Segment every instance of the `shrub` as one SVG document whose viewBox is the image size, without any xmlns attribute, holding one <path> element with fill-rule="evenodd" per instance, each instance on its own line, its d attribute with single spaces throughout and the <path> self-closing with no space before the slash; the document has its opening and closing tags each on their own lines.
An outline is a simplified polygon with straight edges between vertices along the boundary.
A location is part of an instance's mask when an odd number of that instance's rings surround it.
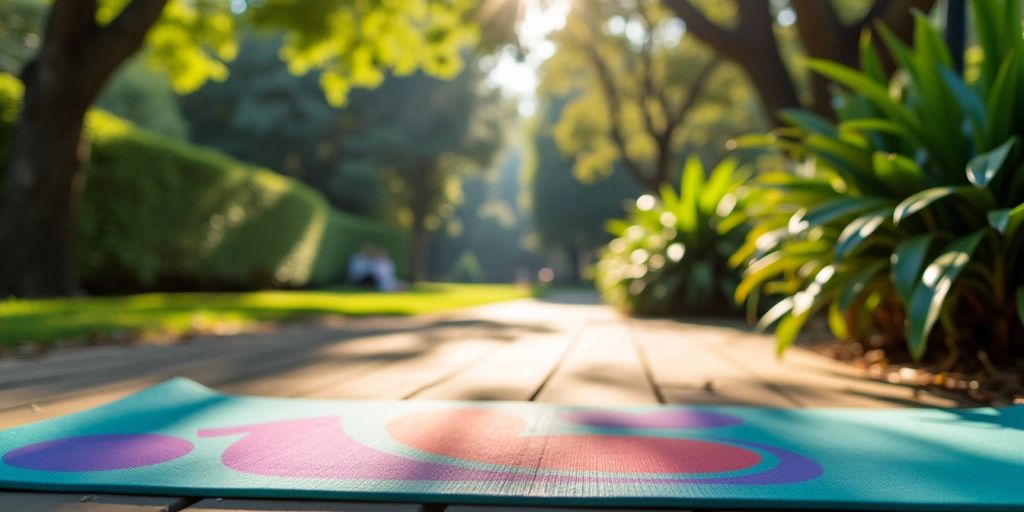
<svg viewBox="0 0 1024 512">
<path fill-rule="evenodd" d="M 595 271 L 595 282 L 607 302 L 637 314 L 661 315 L 670 314 L 717 314 L 734 312 L 736 307 L 731 300 L 739 275 L 727 265 L 728 258 L 742 243 L 742 233 L 734 224 L 722 222 L 736 204 L 734 189 L 746 179 L 734 160 L 725 160 L 716 167 L 707 179 L 699 159 L 691 158 L 684 168 L 682 183 L 679 193 L 667 186 L 662 188 L 659 199 L 649 195 L 641 196 L 627 218 L 609 222 L 608 229 L 616 237 L 601 252 Z"/>
<path fill-rule="evenodd" d="M 79 217 L 77 246 L 81 279 L 87 289 L 98 292 L 131 292 L 147 290 L 246 289 L 323 285 L 342 281 L 350 257 L 366 242 L 385 247 L 395 260 L 400 276 L 408 273 L 406 236 L 394 227 L 332 210 L 320 194 L 307 186 L 265 169 L 254 169 L 219 152 L 168 139 L 144 131 L 111 114 L 94 109 L 86 119 L 86 136 L 92 145 Z M 0 73 L 0 178 L 0 198 L 12 127 L 21 101 L 22 85 L 13 75 Z"/>
<path fill-rule="evenodd" d="M 450 281 L 462 283 L 480 283 L 484 281 L 484 272 L 479 259 L 471 249 L 464 250 L 453 264 L 448 274 Z"/>
<path fill-rule="evenodd" d="M 106 113 L 92 112 L 87 126 L 92 148 L 79 223 L 79 251 L 82 280 L 88 289 L 99 291 L 134 291 L 146 289 L 183 289 L 296 287 L 334 282 L 342 279 L 349 257 L 366 241 L 387 247 L 394 257 L 404 256 L 404 237 L 395 229 L 331 210 L 322 196 L 305 185 L 265 169 L 254 169 L 217 152 L 145 133 Z"/>
<path fill-rule="evenodd" d="M 900 68 L 889 82 L 880 60 L 866 36 L 862 42 L 860 72 L 829 61 L 812 61 L 811 68 L 844 86 L 848 92 L 837 97 L 840 121 L 838 125 L 799 110 L 785 113 L 789 126 L 769 137 L 768 143 L 789 153 L 799 164 L 793 172 L 768 171 L 759 178 L 757 196 L 747 204 L 754 225 L 743 248 L 734 256 L 734 263 L 750 262 L 736 296 L 740 301 L 756 293 L 787 295 L 760 320 L 763 327 L 779 322 L 776 331 L 779 351 L 786 349 L 815 311 L 828 307 L 830 323 L 838 336 L 862 339 L 880 336 L 891 343 L 904 343 L 915 360 L 927 354 L 930 340 L 944 342 L 951 362 L 963 348 L 984 349 L 1006 357 L 1022 347 L 1024 308 L 1024 147 L 1024 52 L 1019 1 L 976 0 L 972 5 L 984 59 L 967 81 L 952 71 L 950 54 L 941 37 L 922 14 L 917 17 L 913 49 L 901 43 L 881 26 L 879 30 Z"/>
</svg>

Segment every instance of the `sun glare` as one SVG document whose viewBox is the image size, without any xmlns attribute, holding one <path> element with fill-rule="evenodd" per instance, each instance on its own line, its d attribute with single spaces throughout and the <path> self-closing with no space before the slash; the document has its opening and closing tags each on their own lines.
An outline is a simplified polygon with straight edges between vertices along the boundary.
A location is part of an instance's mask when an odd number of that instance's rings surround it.
<svg viewBox="0 0 1024 512">
<path fill-rule="evenodd" d="M 563 27 L 570 8 L 570 0 L 558 0 L 542 2 L 541 0 L 526 0 L 523 16 L 517 27 L 517 34 L 526 54 L 522 59 L 518 58 L 513 51 L 509 50 L 502 53 L 490 74 L 490 79 L 509 95 L 517 100 L 519 113 L 524 117 L 531 117 L 536 109 L 535 90 L 538 84 L 538 71 L 540 64 L 552 56 L 556 47 L 549 39 L 549 35 Z"/>
</svg>

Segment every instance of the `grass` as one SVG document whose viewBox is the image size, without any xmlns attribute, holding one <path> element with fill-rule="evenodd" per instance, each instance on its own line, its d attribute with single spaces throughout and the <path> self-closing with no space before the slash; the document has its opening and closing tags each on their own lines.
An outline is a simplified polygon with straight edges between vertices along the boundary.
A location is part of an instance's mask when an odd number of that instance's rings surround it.
<svg viewBox="0 0 1024 512">
<path fill-rule="evenodd" d="M 431 283 L 419 285 L 408 291 L 388 293 L 345 290 L 297 291 L 268 291 L 233 293 L 160 293 L 122 296 L 0 301 L 0 348 L 14 346 L 27 342 L 47 344 L 60 340 L 86 340 L 107 337 L 135 337 L 153 334 L 180 335 L 195 331 L 207 331 L 216 326 L 228 326 L 228 330 L 242 328 L 247 324 L 266 321 L 279 321 L 314 315 L 331 314 L 353 316 L 425 314 L 531 296 L 531 289 L 508 285 Z"/>
</svg>

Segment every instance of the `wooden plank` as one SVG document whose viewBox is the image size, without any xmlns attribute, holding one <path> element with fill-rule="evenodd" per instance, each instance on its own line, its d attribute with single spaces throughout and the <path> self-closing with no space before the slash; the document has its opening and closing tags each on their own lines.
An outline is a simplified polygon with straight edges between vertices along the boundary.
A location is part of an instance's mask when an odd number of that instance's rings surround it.
<svg viewBox="0 0 1024 512">
<path fill-rule="evenodd" d="M 812 365 L 824 364 L 824 358 L 795 346 L 788 350 L 782 359 L 776 357 L 773 339 L 766 335 L 746 334 L 729 340 L 713 349 L 743 367 L 761 382 L 782 394 L 802 407 L 852 407 L 877 408 L 894 407 L 893 403 L 871 398 L 872 393 L 887 393 L 898 390 L 890 389 L 887 384 L 874 383 L 864 379 L 845 381 L 835 378 L 808 374 L 805 370 L 798 370 L 788 365 L 785 361 L 799 358 Z M 871 391 L 863 396 L 850 392 L 853 387 Z"/>
<path fill-rule="evenodd" d="M 801 405 L 760 381 L 755 374 L 731 357 L 723 356 L 716 347 L 745 334 L 732 328 L 715 325 L 699 325 L 667 322 L 662 320 L 644 320 L 632 319 L 630 325 L 645 360 L 649 365 L 652 378 L 666 403 L 676 404 L 735 405 L 772 407 L 795 407 Z"/>
<path fill-rule="evenodd" d="M 395 504 L 319 501 L 279 500 L 249 500 L 227 499 L 205 499 L 185 509 L 185 512 L 262 512 L 266 511 L 281 512 L 424 512 L 424 506 L 413 504 Z"/>
<path fill-rule="evenodd" d="M 530 399 L 544 383 L 566 351 L 572 338 L 576 336 L 583 324 L 576 320 L 556 323 L 537 325 L 520 336 L 513 342 L 502 347 L 463 371 L 415 394 L 410 398 L 430 400 L 494 400 L 525 401 Z"/>
<path fill-rule="evenodd" d="M 74 397 L 96 392 L 104 392 L 113 387 L 133 385 L 138 388 L 176 376 L 185 376 L 208 385 L 219 384 L 284 368 L 296 367 L 317 360 L 323 350 L 342 342 L 379 333 L 379 331 L 337 330 L 317 326 L 290 332 L 286 335 L 269 336 L 257 344 L 236 343 L 221 345 L 213 354 L 199 354 L 179 351 L 171 357 L 155 361 L 129 362 L 112 369 L 91 371 L 72 379 L 0 391 L 0 412 L 36 403 Z M 417 332 L 422 335 L 444 327 L 444 323 L 422 326 Z"/>
<path fill-rule="evenodd" d="M 130 366 L 166 364 L 167 360 L 184 359 L 197 359 L 240 350 L 252 350 L 261 347 L 273 347 L 280 338 L 304 337 L 312 332 L 340 331 L 355 332 L 381 332 L 398 329 L 410 329 L 418 327 L 421 323 L 410 318 L 388 318 L 369 317 L 360 319 L 340 318 L 325 318 L 319 321 L 302 324 L 286 325 L 268 332 L 246 333 L 233 336 L 202 336 L 176 343 L 164 345 L 151 345 L 143 343 L 124 346 L 108 346 L 80 347 L 55 351 L 37 358 L 25 360 L 15 360 L 0 373 L 0 387 L 7 388 L 14 384 L 34 382 L 41 380 L 60 381 L 101 370 Z"/>
<path fill-rule="evenodd" d="M 0 411 L 39 402 L 81 395 L 113 386 L 135 383 L 149 383 L 180 375 L 190 377 L 205 383 L 224 380 L 311 358 L 322 345 L 338 342 L 355 334 L 320 329 L 319 331 L 291 333 L 287 336 L 278 335 L 257 346 L 234 345 L 203 356 L 189 351 L 176 351 L 168 357 L 154 360 L 127 362 L 114 368 L 96 369 L 68 379 L 51 381 L 40 384 L 0 391 Z"/>
<path fill-rule="evenodd" d="M 277 373 L 288 375 L 296 368 L 301 368 L 313 361 L 366 357 L 370 359 L 380 356 L 373 351 L 386 349 L 388 343 L 382 340 L 389 338 L 400 338 L 404 335 L 363 336 L 351 340 L 352 345 L 332 330 L 331 341 L 321 343 L 322 334 L 308 346 L 301 340 L 277 339 L 275 343 L 283 346 L 270 353 L 258 349 L 251 351 L 239 346 L 236 354 L 210 360 L 184 362 L 174 367 L 164 368 L 144 377 L 113 381 L 105 385 L 88 386 L 80 392 L 60 393 L 53 399 L 0 411 L 0 429 L 71 413 L 105 404 L 160 382 L 172 376 L 185 376 L 215 387 L 225 382 L 245 380 L 242 384 L 229 386 L 229 392 L 243 392 L 251 394 L 285 394 L 296 389 L 281 385 Z M 428 326 L 414 336 L 432 336 L 442 329 L 457 332 L 465 331 L 465 327 L 448 328 Z M 298 386 L 303 382 L 299 378 L 294 386 Z"/>
<path fill-rule="evenodd" d="M 745 340 L 740 340 L 735 348 L 736 357 L 743 357 L 744 364 L 762 381 L 798 401 L 805 407 L 836 407 L 895 408 L 911 406 L 944 407 L 954 407 L 958 405 L 954 400 L 925 393 L 916 393 L 912 388 L 873 380 L 863 373 L 846 365 L 799 347 L 788 350 L 782 359 L 748 356 L 754 349 L 744 347 Z"/>
<path fill-rule="evenodd" d="M 40 406 L 24 407 L 13 409 L 0 413 L 0 430 L 38 421 L 49 419 L 101 406 L 129 395 L 144 388 L 148 385 L 133 385 L 110 389 L 105 391 L 92 393 L 67 399 L 46 403 Z M 154 379 L 153 385 L 159 380 Z"/>
<path fill-rule="evenodd" d="M 223 392 L 262 396 L 309 396 L 359 377 L 377 368 L 392 362 L 418 357 L 432 349 L 437 339 L 459 338 L 473 327 L 462 325 L 457 327 L 444 327 L 414 332 L 360 337 L 326 347 L 320 350 L 315 357 L 302 364 L 249 376 L 218 387 Z"/>
<path fill-rule="evenodd" d="M 89 347 L 67 351 L 71 354 L 59 354 L 54 360 L 44 359 L 23 362 L 0 376 L 14 381 L 0 384 L 0 392 L 0 411 L 40 401 L 81 394 L 109 385 L 115 381 L 153 375 L 156 368 L 162 376 L 175 375 L 178 367 L 192 367 L 198 363 L 229 362 L 240 358 L 255 357 L 273 366 L 280 362 L 294 362 L 308 356 L 308 351 L 354 337 L 392 332 L 428 330 L 447 326 L 452 316 L 426 315 L 422 317 L 368 317 L 364 318 L 326 317 L 315 322 L 285 326 L 271 333 L 249 334 L 219 338 L 204 337 L 185 343 L 166 346 L 146 346 L 122 347 L 116 350 L 109 347 Z M 97 358 L 90 354 L 93 348 L 101 353 Z"/>
<path fill-rule="evenodd" d="M 376 366 L 369 371 L 353 378 L 337 378 L 333 384 L 305 393 L 304 397 L 346 399 L 397 399 L 406 398 L 452 375 L 473 364 L 500 346 L 503 342 L 488 336 L 473 335 L 462 337 L 442 337 L 432 340 L 418 353 Z"/>
<path fill-rule="evenodd" d="M 165 512 L 181 509 L 193 500 L 184 498 L 168 497 L 130 496 L 95 494 L 52 493 L 11 492 L 0 491 L 0 510 L 14 512 L 147 512 Z"/>
<path fill-rule="evenodd" d="M 646 320 L 631 319 L 630 328 L 650 369 L 653 380 L 658 386 L 685 387 L 699 387 L 710 380 L 721 379 L 739 379 L 750 376 L 748 371 L 712 350 L 710 345 L 720 343 L 734 334 L 728 330 L 704 329 L 697 326 L 682 324 L 671 326 L 660 325 Z"/>
<path fill-rule="evenodd" d="M 156 384 L 172 376 L 181 375 L 232 393 L 259 395 L 294 396 L 339 382 L 363 369 L 371 368 L 389 360 L 424 349 L 438 336 L 457 336 L 470 328 L 459 323 L 459 327 L 427 327 L 416 333 L 408 333 L 359 337 L 349 340 L 335 340 L 322 346 L 304 347 L 301 340 L 288 345 L 288 340 L 277 340 L 285 347 L 268 355 L 265 351 L 249 352 L 240 347 L 236 357 L 197 362 L 155 372 L 150 376 L 117 382 L 101 387 L 90 387 L 85 392 L 68 394 L 30 406 L 25 405 L 0 412 L 0 429 L 63 415 L 103 405 Z M 325 362 L 334 362 L 335 366 L 326 365 Z"/>
<path fill-rule="evenodd" d="M 649 352 L 656 381 L 670 402 L 714 403 L 717 395 L 722 403 L 780 407 L 867 407 L 871 408 L 905 406 L 912 397 L 911 391 L 872 381 L 851 373 L 849 368 L 798 347 L 791 348 L 783 359 L 775 358 L 774 341 L 770 336 L 750 333 L 747 329 L 727 323 L 692 324 L 635 321 L 634 327 L 641 331 L 645 350 Z M 695 372 L 677 370 L 675 375 L 668 375 L 672 368 L 701 368 Z M 807 368 L 830 368 L 824 374 L 808 372 Z M 800 359 L 802 368 L 787 364 L 793 359 Z M 679 365 L 686 360 L 686 366 Z"/>
<path fill-rule="evenodd" d="M 626 323 L 620 318 L 609 320 L 593 321 L 586 324 L 549 380 L 536 397 L 536 401 L 564 404 L 593 405 L 630 405 L 657 404 L 658 400 L 644 368 Z"/>
<path fill-rule="evenodd" d="M 793 408 L 800 405 L 754 379 L 742 379 L 714 379 L 708 386 L 702 385 L 682 385 L 660 386 L 660 391 L 666 403 L 676 405 L 732 405 L 762 407 Z"/>
<path fill-rule="evenodd" d="M 951 401 L 916 393 L 911 389 L 870 380 L 861 372 L 797 346 L 788 350 L 782 359 L 776 358 L 774 340 L 771 336 L 753 333 L 739 324 L 727 322 L 683 323 L 659 320 L 634 320 L 631 325 L 651 367 L 653 378 L 667 401 L 673 403 L 729 404 L 780 407 L 855 407 L 876 408 L 899 407 L 910 405 L 951 406 Z"/>
</svg>

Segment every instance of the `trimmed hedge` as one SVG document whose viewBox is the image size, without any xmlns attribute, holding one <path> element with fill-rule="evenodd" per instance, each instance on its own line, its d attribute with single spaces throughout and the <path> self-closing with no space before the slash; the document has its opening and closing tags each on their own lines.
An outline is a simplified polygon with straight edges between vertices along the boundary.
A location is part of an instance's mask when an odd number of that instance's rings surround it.
<svg viewBox="0 0 1024 512">
<path fill-rule="evenodd" d="M 350 257 L 364 242 L 383 246 L 398 260 L 400 272 L 405 270 L 406 236 L 396 228 L 334 211 L 318 192 L 301 183 L 265 169 L 255 169 L 215 151 L 155 136 L 134 128 L 108 114 L 94 112 L 88 122 L 92 148 L 80 218 L 80 267 L 85 288 L 102 292 L 148 289 L 247 289 L 316 286 L 342 281 Z"/>
<path fill-rule="evenodd" d="M 91 143 L 91 157 L 86 172 L 77 243 L 81 281 L 87 290 L 100 293 L 175 290 L 289 288 L 327 285 L 342 282 L 350 257 L 366 242 L 384 247 L 395 259 L 400 276 L 407 272 L 407 236 L 395 227 L 334 211 L 316 190 L 267 169 L 252 168 L 219 152 L 147 133 L 108 113 L 93 110 L 87 120 L 87 136 Z M 0 148 L 6 145 L 9 122 L 0 119 Z"/>
</svg>

